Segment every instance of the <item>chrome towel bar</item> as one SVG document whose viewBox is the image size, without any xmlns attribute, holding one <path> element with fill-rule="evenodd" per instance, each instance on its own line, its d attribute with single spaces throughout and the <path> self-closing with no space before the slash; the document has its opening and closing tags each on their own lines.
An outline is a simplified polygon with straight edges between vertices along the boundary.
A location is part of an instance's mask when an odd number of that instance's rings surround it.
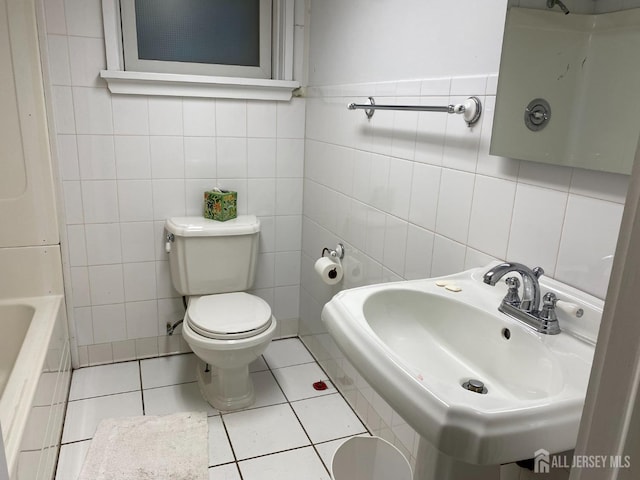
<svg viewBox="0 0 640 480">
<path fill-rule="evenodd" d="M 364 110 L 368 119 L 372 118 L 376 110 L 420 111 L 433 112 L 442 112 L 452 114 L 462 114 L 469 127 L 475 125 L 481 117 L 482 107 L 480 99 L 474 96 L 470 96 L 461 104 L 442 106 L 403 105 L 377 105 L 373 97 L 368 97 L 370 104 L 364 104 L 349 103 L 347 107 L 350 110 Z"/>
</svg>

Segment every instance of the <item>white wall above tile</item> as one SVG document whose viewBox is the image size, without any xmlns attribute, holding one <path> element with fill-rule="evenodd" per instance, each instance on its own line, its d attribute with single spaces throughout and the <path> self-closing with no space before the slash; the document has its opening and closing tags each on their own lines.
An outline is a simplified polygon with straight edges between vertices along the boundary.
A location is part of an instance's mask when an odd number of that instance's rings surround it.
<svg viewBox="0 0 640 480">
<path fill-rule="evenodd" d="M 507 2 L 496 0 L 481 3 L 467 0 L 453 4 L 449 2 L 398 2 L 389 0 L 376 2 L 374 9 L 366 0 L 344 2 L 333 0 L 313 1 L 310 30 L 309 77 L 310 85 L 331 85 L 362 82 L 375 82 L 456 76 L 484 75 L 497 72 L 499 62 L 501 41 Z M 372 24 L 383 30 L 372 35 Z M 455 33 L 451 29 L 452 24 L 456 24 Z M 472 32 L 467 35 L 458 32 Z"/>
</svg>

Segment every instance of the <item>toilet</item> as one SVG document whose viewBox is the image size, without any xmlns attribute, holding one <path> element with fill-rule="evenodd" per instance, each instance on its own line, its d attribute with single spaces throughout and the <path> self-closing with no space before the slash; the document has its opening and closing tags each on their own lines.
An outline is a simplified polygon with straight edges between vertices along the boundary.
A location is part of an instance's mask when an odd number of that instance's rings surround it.
<svg viewBox="0 0 640 480">
<path fill-rule="evenodd" d="M 225 222 L 210 220 L 200 217 L 172 217 L 165 224 L 171 279 L 176 290 L 189 299 L 182 327 L 182 336 L 199 359 L 197 377 L 200 389 L 205 399 L 218 410 L 236 410 L 250 406 L 256 400 L 248 366 L 262 354 L 275 334 L 276 322 L 266 301 L 245 291 L 251 288 L 255 278 L 260 228 L 259 220 L 253 215 L 244 215 Z"/>
</svg>

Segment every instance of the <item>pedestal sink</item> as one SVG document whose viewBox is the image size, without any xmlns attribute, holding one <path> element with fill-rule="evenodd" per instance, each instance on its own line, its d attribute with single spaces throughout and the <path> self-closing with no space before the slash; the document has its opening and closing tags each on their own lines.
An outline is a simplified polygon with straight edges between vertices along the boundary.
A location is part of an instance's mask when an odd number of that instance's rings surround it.
<svg viewBox="0 0 640 480">
<path fill-rule="evenodd" d="M 561 299 L 578 305 L 585 312 L 580 317 L 560 311 L 558 315 L 562 332 L 557 335 L 542 335 L 497 310 L 506 289 L 504 285 L 493 287 L 482 283 L 482 276 L 490 266 L 440 278 L 368 286 L 339 292 L 323 309 L 322 318 L 329 332 L 345 355 L 368 382 L 421 436 L 422 440 L 435 448 L 443 457 L 436 462 L 463 462 L 469 477 L 486 478 L 495 470 L 479 466 L 494 466 L 534 457 L 537 450 L 544 449 L 552 453 L 574 449 L 587 387 L 603 302 L 571 287 L 550 279 L 540 279 L 543 293 L 552 291 Z M 450 465 L 443 470 L 433 465 L 422 465 L 419 457 L 416 479 L 431 478 L 437 470 L 439 480 L 457 469 Z M 472 391 L 462 386 L 471 380 L 480 381 L 484 385 Z"/>
</svg>

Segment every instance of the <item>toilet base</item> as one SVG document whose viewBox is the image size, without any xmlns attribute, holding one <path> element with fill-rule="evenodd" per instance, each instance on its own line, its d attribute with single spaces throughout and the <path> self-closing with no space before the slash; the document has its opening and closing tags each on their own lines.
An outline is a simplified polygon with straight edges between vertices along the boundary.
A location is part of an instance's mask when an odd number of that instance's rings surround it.
<svg viewBox="0 0 640 480">
<path fill-rule="evenodd" d="M 255 402 L 255 394 L 252 381 L 249 375 L 248 365 L 234 368 L 222 368 L 210 366 L 210 371 L 206 372 L 206 365 L 204 361 L 199 360 L 197 367 L 197 379 L 200 390 L 204 398 L 210 405 L 219 410 L 228 411 L 237 410 L 249 407 Z"/>
</svg>

